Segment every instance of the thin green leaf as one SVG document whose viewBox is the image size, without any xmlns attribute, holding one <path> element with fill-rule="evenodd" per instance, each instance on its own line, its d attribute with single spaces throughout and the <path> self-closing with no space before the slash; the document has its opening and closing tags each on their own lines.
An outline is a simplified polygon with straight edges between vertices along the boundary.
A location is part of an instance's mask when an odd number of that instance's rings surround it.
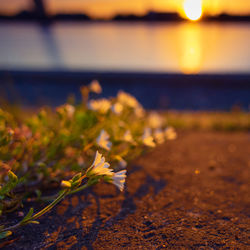
<svg viewBox="0 0 250 250">
<path fill-rule="evenodd" d="M 21 223 L 25 222 L 29 220 L 33 214 L 34 209 L 32 208 L 30 208 L 29 212 L 27 214 L 21 222 Z"/>
<path fill-rule="evenodd" d="M 40 224 L 39 221 L 31 221 L 28 223 L 35 224 Z"/>
</svg>

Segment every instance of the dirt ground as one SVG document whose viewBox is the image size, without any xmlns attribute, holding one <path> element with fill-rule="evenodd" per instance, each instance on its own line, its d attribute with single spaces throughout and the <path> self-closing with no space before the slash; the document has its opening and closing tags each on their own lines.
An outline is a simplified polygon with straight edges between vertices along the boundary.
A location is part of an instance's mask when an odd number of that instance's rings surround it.
<svg viewBox="0 0 250 250">
<path fill-rule="evenodd" d="M 40 225 L 28 225 L 14 233 L 14 235 L 5 240 L 0 241 L 0 248 L 11 249 L 150 249 L 250 249 L 250 137 L 248 133 L 184 132 L 179 134 L 178 139 L 159 146 L 152 151 L 135 160 L 128 168 L 128 176 L 125 192 L 121 193 L 116 190 L 114 186 L 106 184 L 99 184 L 95 187 L 66 199 L 40 220 Z M 15 222 L 17 216 L 13 213 L 11 219 Z"/>
</svg>

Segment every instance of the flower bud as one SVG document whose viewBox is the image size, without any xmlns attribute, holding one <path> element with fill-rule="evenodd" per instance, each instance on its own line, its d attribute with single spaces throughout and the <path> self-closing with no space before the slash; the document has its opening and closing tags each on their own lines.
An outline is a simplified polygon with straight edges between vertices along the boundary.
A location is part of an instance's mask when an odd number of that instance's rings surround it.
<svg viewBox="0 0 250 250">
<path fill-rule="evenodd" d="M 71 188 L 71 183 L 68 181 L 63 180 L 61 183 L 61 187 L 66 188 Z"/>
</svg>

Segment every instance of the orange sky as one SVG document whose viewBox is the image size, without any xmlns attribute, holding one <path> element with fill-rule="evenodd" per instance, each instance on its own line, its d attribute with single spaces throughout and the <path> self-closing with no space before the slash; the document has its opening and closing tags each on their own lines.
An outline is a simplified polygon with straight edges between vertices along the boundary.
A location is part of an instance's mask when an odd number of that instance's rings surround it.
<svg viewBox="0 0 250 250">
<path fill-rule="evenodd" d="M 84 12 L 95 17 L 110 17 L 118 13 L 124 13 L 143 14 L 149 10 L 162 11 L 174 11 L 181 12 L 184 0 L 44 0 L 47 4 L 47 8 L 50 13 L 65 12 Z M 225 12 L 232 14 L 250 14 L 250 0 L 203 0 L 203 10 L 205 13 L 214 14 Z M 21 10 L 30 8 L 30 0 L 0 0 L 0 12 L 5 13 L 12 14 Z"/>
</svg>

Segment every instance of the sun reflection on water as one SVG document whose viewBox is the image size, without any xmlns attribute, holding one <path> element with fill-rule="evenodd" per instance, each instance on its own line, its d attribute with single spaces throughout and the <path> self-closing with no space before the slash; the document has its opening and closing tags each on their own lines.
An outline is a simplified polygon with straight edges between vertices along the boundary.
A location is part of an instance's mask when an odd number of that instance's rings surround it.
<svg viewBox="0 0 250 250">
<path fill-rule="evenodd" d="M 201 37 L 200 26 L 197 24 L 192 23 L 188 23 L 180 27 L 179 41 L 179 53 L 180 53 L 178 57 L 179 65 L 182 72 L 186 74 L 192 74 L 199 73 L 201 69 L 202 63 L 202 56 Z"/>
</svg>

